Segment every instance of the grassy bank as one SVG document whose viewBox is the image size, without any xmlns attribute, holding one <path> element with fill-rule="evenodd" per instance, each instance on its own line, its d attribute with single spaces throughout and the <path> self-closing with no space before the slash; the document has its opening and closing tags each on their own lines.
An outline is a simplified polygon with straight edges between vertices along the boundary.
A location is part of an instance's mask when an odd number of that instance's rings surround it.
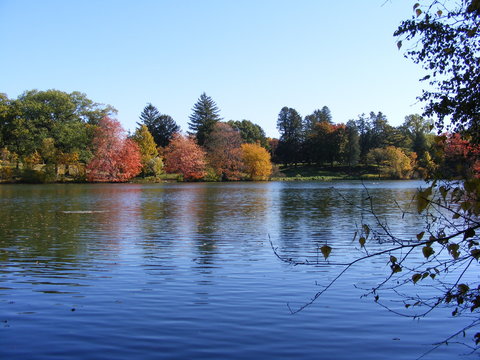
<svg viewBox="0 0 480 360">
<path fill-rule="evenodd" d="M 294 165 L 286 166 L 280 166 L 277 172 L 271 178 L 272 181 L 321 181 L 344 180 L 378 179 L 390 179 L 380 175 L 380 173 L 376 167 L 372 166 L 366 166 L 358 165 L 353 167 L 339 166 L 321 166 L 303 165 L 304 164 L 295 166 Z"/>
<path fill-rule="evenodd" d="M 273 181 L 320 181 L 349 180 L 382 179 L 386 180 L 392 178 L 381 174 L 380 169 L 374 166 L 366 166 L 358 165 L 353 167 L 339 166 L 315 166 L 302 164 L 295 166 L 279 166 L 274 172 L 270 180 Z M 68 169 L 63 166 L 58 168 L 56 174 L 54 168 L 49 168 L 44 165 L 39 165 L 30 169 L 23 168 L 17 169 L 13 167 L 2 167 L 0 174 L 0 183 L 82 183 L 86 182 L 84 173 L 75 168 Z M 177 174 L 163 174 L 157 177 L 136 177 L 129 182 L 138 183 L 152 183 L 177 182 L 181 177 Z"/>
</svg>

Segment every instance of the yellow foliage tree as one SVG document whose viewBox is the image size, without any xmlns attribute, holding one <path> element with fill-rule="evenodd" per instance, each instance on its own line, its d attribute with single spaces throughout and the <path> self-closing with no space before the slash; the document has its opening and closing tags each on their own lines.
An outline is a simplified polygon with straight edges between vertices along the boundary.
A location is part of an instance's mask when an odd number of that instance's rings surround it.
<svg viewBox="0 0 480 360">
<path fill-rule="evenodd" d="M 150 170 L 150 166 L 151 160 L 158 156 L 158 151 L 153 137 L 148 129 L 146 125 L 141 125 L 135 132 L 132 138 L 138 145 L 141 153 L 142 171 L 145 175 Z"/>
<path fill-rule="evenodd" d="M 242 158 L 245 171 L 252 180 L 267 180 L 271 174 L 272 170 L 272 167 L 270 155 L 266 149 L 256 144 L 241 144 Z"/>
<path fill-rule="evenodd" d="M 416 160 L 407 156 L 402 149 L 392 146 L 388 146 L 385 148 L 377 148 L 370 150 L 367 156 L 367 162 L 371 164 L 378 164 L 381 168 L 381 172 L 389 177 L 403 179 L 409 177 L 413 168 L 412 163 Z"/>
</svg>

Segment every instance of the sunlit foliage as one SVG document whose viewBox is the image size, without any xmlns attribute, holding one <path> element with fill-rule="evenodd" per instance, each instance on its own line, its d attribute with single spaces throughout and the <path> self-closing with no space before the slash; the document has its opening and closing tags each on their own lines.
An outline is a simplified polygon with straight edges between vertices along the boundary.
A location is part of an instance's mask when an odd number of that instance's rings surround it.
<svg viewBox="0 0 480 360">
<path fill-rule="evenodd" d="M 158 153 L 155 142 L 153 138 L 146 125 L 141 125 L 135 132 L 132 138 L 137 144 L 141 153 L 142 171 L 144 175 L 150 172 L 149 163 L 150 165 L 151 160 L 158 156 Z"/>
<path fill-rule="evenodd" d="M 204 151 L 195 141 L 193 137 L 176 133 L 170 143 L 165 149 L 164 155 L 165 159 L 165 170 L 169 173 L 177 173 L 183 176 L 183 180 L 198 180 L 203 178 L 206 173 L 206 155 Z"/>
<path fill-rule="evenodd" d="M 241 148 L 242 152 L 242 157 L 245 171 L 248 175 L 251 180 L 268 180 L 269 177 L 272 171 L 272 165 L 270 159 L 270 155 L 267 150 L 260 146 L 256 144 L 242 144 Z"/>
<path fill-rule="evenodd" d="M 142 168 L 141 159 L 141 154 L 137 144 L 132 140 L 127 138 L 123 129 L 118 121 L 109 117 L 105 117 L 100 121 L 93 138 L 94 156 L 87 166 L 87 180 L 94 182 L 125 182 L 139 174 Z"/>
</svg>

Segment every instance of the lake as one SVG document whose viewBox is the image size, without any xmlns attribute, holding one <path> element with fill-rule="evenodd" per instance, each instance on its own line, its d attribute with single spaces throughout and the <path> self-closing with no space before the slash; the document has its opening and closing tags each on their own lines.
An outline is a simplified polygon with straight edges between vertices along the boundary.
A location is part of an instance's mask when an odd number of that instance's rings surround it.
<svg viewBox="0 0 480 360">
<path fill-rule="evenodd" d="M 0 359 L 308 359 L 415 359 L 430 348 L 430 344 L 442 340 L 457 328 L 442 309 L 419 321 L 395 315 L 376 304 L 371 297 L 361 298 L 370 284 L 380 281 L 390 271 L 385 258 L 367 261 L 349 271 L 328 291 L 313 304 L 297 314 L 291 315 L 287 304 L 294 310 L 306 302 L 342 269 L 337 266 L 293 266 L 278 259 L 271 248 L 270 239 L 280 255 L 302 261 L 321 262 L 320 246 L 327 244 L 333 248 L 331 261 L 342 261 L 358 257 L 358 241 L 352 241 L 356 228 L 366 216 L 358 207 L 369 207 L 368 193 L 374 201 L 375 208 L 397 234 L 411 238 L 422 229 L 422 221 L 412 216 L 403 217 L 399 208 L 408 209 L 416 189 L 423 183 L 414 181 L 393 181 L 371 182 L 347 181 L 343 182 L 253 183 L 111 184 L 0 185 Z M 425 357 L 429 359 L 453 359 L 465 350 L 449 345 Z M 371 247 L 379 249 L 386 245 L 375 242 Z"/>
</svg>

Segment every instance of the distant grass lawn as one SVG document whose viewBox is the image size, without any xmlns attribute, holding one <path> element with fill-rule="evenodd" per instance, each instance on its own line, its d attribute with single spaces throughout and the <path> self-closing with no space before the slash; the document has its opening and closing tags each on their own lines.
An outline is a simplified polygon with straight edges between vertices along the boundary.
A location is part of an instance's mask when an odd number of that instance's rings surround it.
<svg viewBox="0 0 480 360">
<path fill-rule="evenodd" d="M 376 179 L 389 179 L 379 175 L 379 170 L 374 166 L 368 166 L 358 165 L 353 167 L 343 166 L 321 166 L 300 164 L 296 166 L 279 166 L 278 170 L 273 175 L 270 180 L 273 181 L 322 181 L 345 180 Z M 148 183 L 175 182 L 179 180 L 179 174 L 163 174 L 158 177 L 137 177 L 131 181 L 135 183 Z"/>
<path fill-rule="evenodd" d="M 279 172 L 272 177 L 271 181 L 301 181 L 318 180 L 322 181 L 339 180 L 368 179 L 376 178 L 377 179 L 381 178 L 378 171 L 375 167 L 359 165 L 351 167 L 343 166 L 321 166 L 301 164 L 296 166 L 292 165 L 279 167 Z"/>
</svg>

